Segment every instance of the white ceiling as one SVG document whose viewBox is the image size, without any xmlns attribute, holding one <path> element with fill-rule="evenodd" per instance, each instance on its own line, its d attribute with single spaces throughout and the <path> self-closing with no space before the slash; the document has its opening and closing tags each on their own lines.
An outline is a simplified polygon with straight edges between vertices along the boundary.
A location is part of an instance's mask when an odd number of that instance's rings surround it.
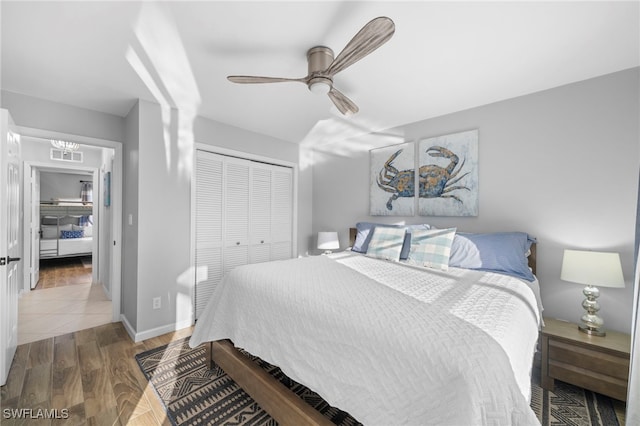
<svg viewBox="0 0 640 426">
<path fill-rule="evenodd" d="M 117 2 L 23 2 L 1 1 L 2 89 L 125 117 L 136 98 L 168 104 L 179 109 L 187 119 L 194 114 L 299 144 L 313 136 L 339 140 L 352 134 L 380 130 L 578 81 L 640 65 L 639 2 L 450 2 L 312 1 L 260 2 L 229 1 Z M 358 30 L 372 18 L 385 15 L 396 22 L 396 34 L 378 50 L 336 76 L 333 84 L 361 107 L 358 115 L 343 118 L 327 97 L 310 93 L 305 85 L 297 83 L 239 85 L 228 82 L 225 77 L 232 74 L 302 78 L 307 73 L 306 52 L 311 46 L 326 45 L 338 53 Z"/>
</svg>

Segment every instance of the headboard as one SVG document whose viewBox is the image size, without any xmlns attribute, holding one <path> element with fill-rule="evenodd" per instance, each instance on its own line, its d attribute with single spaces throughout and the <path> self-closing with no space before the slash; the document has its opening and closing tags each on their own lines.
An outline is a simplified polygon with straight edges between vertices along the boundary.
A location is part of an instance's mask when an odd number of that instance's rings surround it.
<svg viewBox="0 0 640 426">
<path fill-rule="evenodd" d="M 537 252 L 536 243 L 533 243 L 530 248 L 530 254 L 528 257 L 528 264 L 532 271 L 534 275 L 536 274 L 537 258 Z M 349 246 L 353 246 L 355 242 L 357 234 L 357 228 L 349 228 Z"/>
</svg>

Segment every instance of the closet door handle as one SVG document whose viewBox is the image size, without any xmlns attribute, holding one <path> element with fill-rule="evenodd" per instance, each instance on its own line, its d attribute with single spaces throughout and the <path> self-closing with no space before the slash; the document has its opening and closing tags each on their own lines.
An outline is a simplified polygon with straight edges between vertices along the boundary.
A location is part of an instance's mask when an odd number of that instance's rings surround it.
<svg viewBox="0 0 640 426">
<path fill-rule="evenodd" d="M 240 245 L 240 242 L 237 242 L 236 245 Z"/>
</svg>

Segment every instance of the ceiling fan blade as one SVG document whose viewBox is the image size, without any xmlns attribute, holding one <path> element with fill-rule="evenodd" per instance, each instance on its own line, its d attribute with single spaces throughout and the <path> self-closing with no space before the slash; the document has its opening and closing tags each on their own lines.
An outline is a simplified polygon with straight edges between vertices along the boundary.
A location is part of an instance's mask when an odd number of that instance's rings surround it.
<svg viewBox="0 0 640 426">
<path fill-rule="evenodd" d="M 326 71 L 327 74 L 334 75 L 348 67 L 366 56 L 378 48 L 391 38 L 395 31 L 395 26 L 392 20 L 387 17 L 379 17 L 372 20 L 363 27 L 351 40 L 334 60 Z"/>
<path fill-rule="evenodd" d="M 336 89 L 332 87 L 328 94 L 328 95 L 332 101 L 342 114 L 347 115 L 351 115 L 357 113 L 359 110 L 358 106 L 341 92 Z"/>
<path fill-rule="evenodd" d="M 295 79 L 291 78 L 262 77 L 256 76 L 228 76 L 227 79 L 232 82 L 242 84 L 256 84 L 267 83 L 290 82 L 299 82 L 306 83 L 308 79 L 307 77 Z"/>
</svg>

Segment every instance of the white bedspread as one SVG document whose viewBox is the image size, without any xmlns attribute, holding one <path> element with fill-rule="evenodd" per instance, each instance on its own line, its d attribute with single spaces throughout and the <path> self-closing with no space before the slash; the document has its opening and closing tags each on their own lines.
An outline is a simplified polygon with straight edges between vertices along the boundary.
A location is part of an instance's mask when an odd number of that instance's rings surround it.
<svg viewBox="0 0 640 426">
<path fill-rule="evenodd" d="M 58 256 L 64 256 L 76 254 L 80 254 L 91 253 L 93 248 L 92 245 L 93 241 L 92 237 L 83 237 L 79 238 L 75 238 L 59 239 Z"/>
<path fill-rule="evenodd" d="M 497 274 L 453 268 L 443 272 L 372 259 L 355 253 L 343 253 L 242 266 L 229 273 L 214 293 L 205 311 L 198 321 L 190 342 L 194 347 L 203 342 L 226 339 L 282 369 L 290 377 L 317 392 L 332 405 L 348 412 L 366 425 L 538 425 L 537 418 L 529 406 L 530 374 L 540 315 L 533 287 L 518 279 Z"/>
</svg>

